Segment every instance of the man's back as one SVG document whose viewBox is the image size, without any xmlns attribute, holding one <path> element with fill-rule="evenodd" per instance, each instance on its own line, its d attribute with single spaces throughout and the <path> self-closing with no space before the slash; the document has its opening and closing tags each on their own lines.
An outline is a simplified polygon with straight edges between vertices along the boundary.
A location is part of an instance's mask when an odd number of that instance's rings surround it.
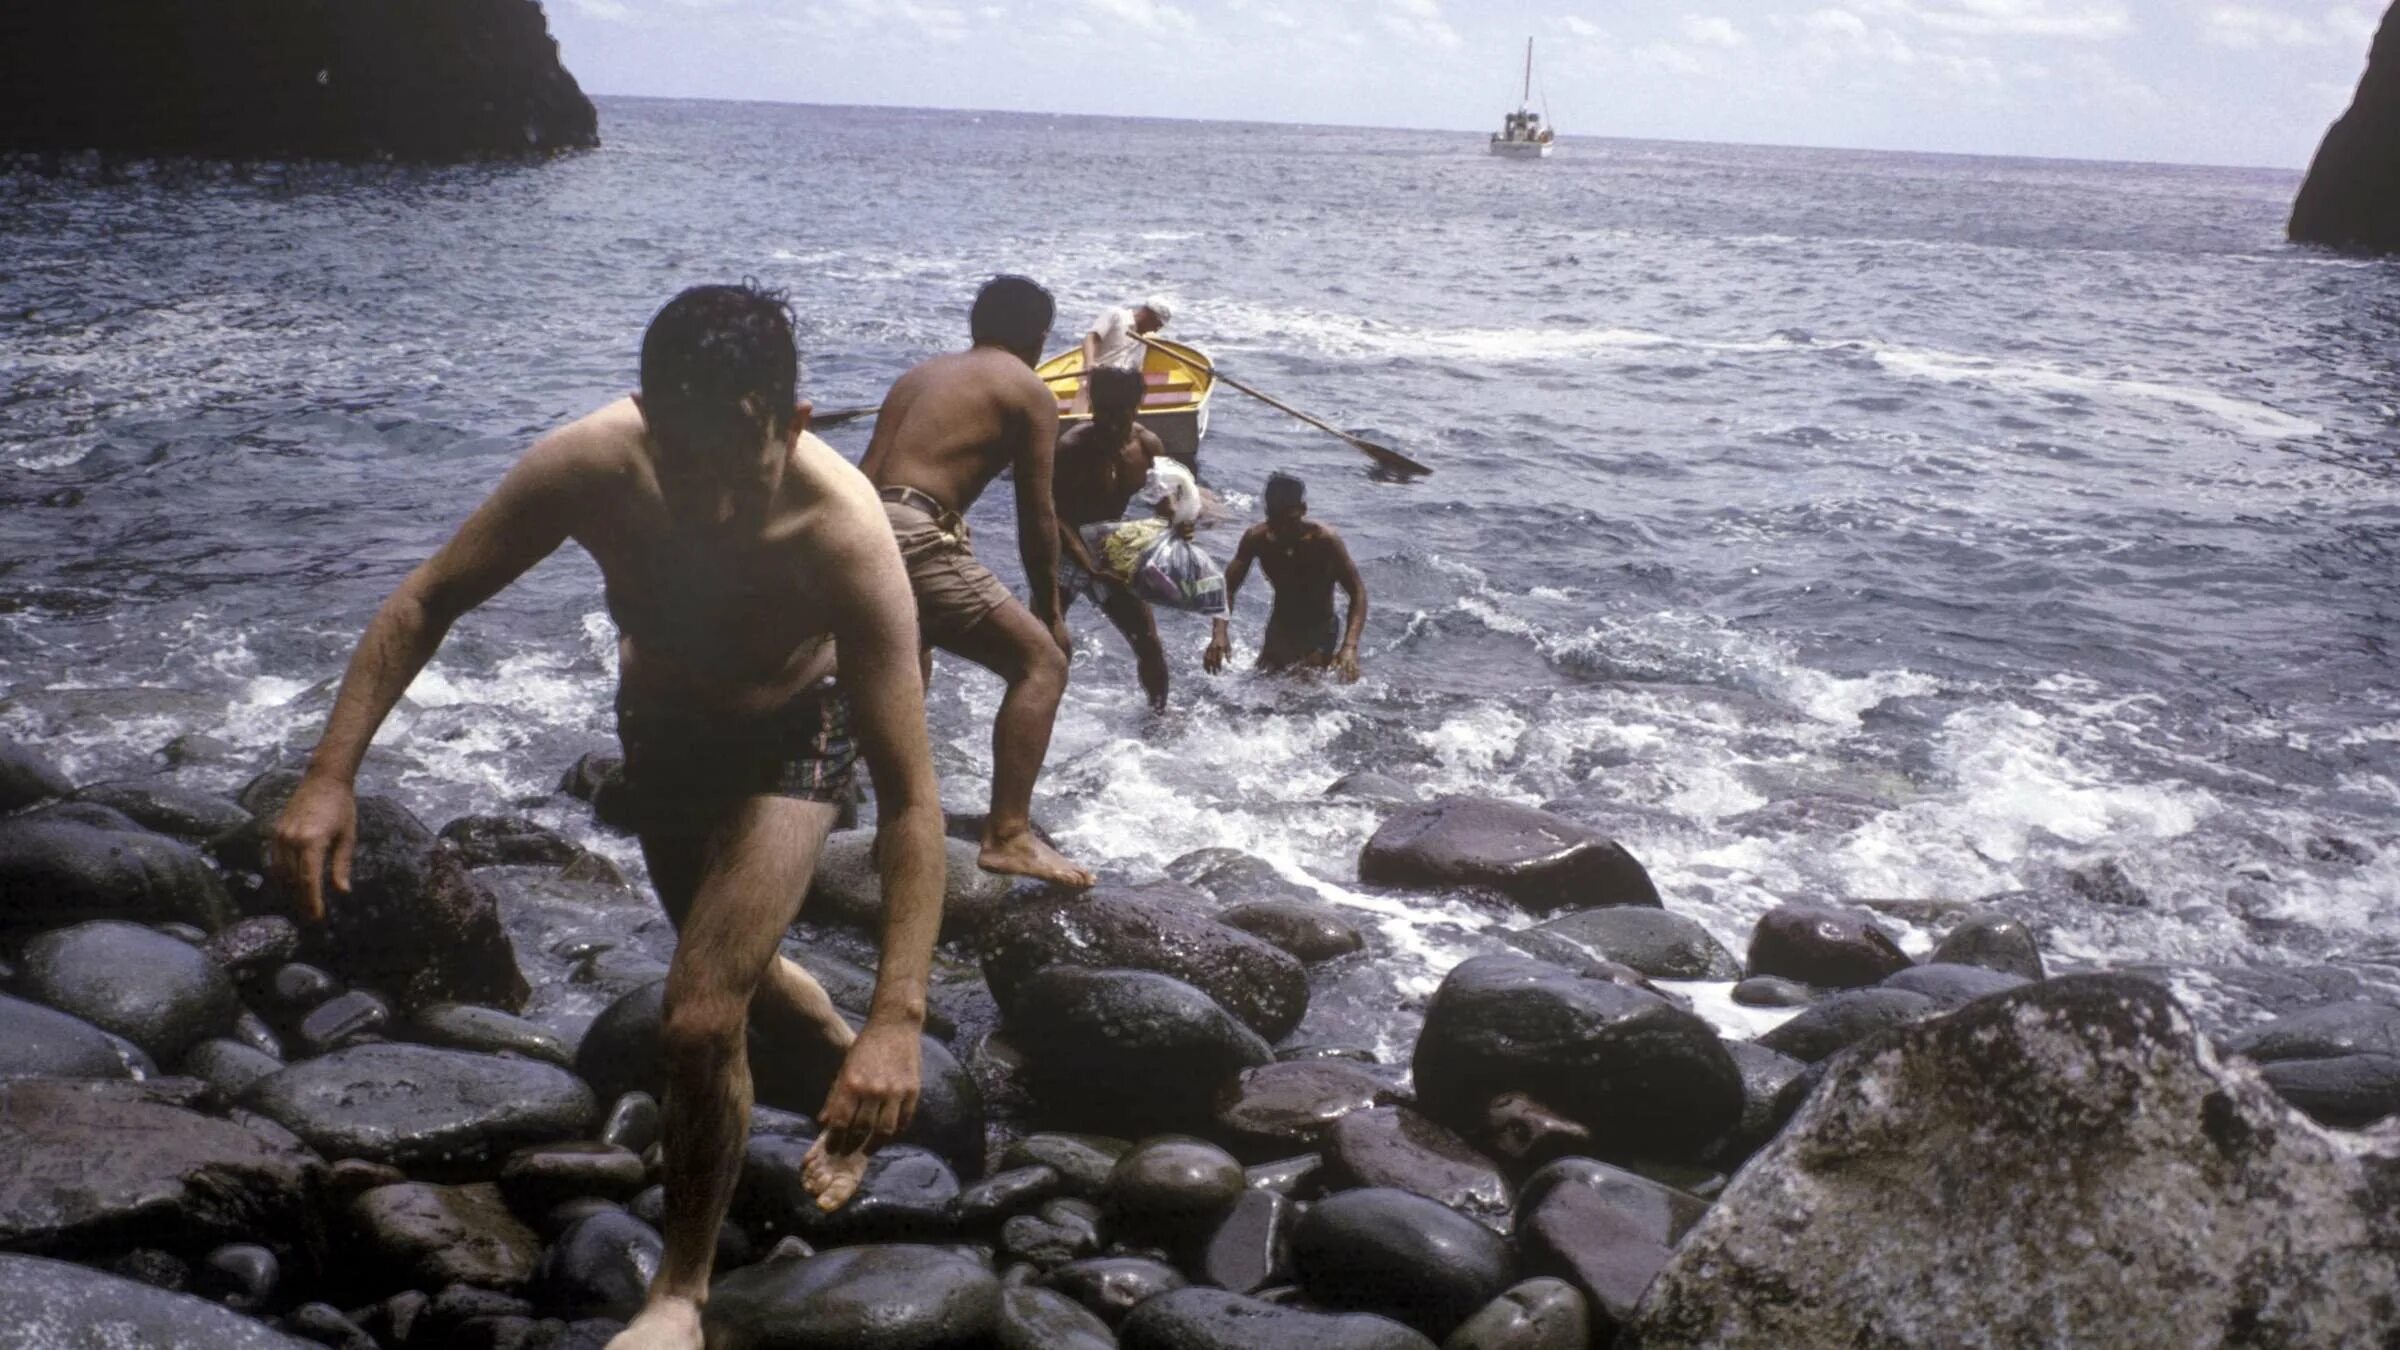
<svg viewBox="0 0 2400 1350">
<path fill-rule="evenodd" d="M 991 481 L 1025 449 L 1034 401 L 1055 404 L 1046 384 L 1018 357 L 997 347 L 979 346 L 964 352 L 939 356 L 918 365 L 896 381 L 882 405 L 861 469 L 876 486 L 910 486 L 963 515 Z"/>
<path fill-rule="evenodd" d="M 1083 423 L 1061 435 L 1057 450 L 1056 495 L 1060 519 L 1071 526 L 1120 519 L 1162 447 L 1156 435 L 1136 424 L 1119 434 L 1096 423 Z"/>
</svg>

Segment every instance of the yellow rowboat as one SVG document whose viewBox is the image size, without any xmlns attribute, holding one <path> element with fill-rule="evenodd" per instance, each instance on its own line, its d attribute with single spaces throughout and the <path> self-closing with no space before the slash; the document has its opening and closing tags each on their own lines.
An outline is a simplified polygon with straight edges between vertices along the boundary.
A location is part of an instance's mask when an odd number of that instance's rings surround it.
<svg viewBox="0 0 2400 1350">
<path fill-rule="evenodd" d="M 1152 337 L 1146 352 L 1143 373 L 1147 387 L 1137 421 L 1159 437 L 1168 456 L 1191 465 L 1208 424 L 1208 403 L 1216 381 L 1213 361 L 1198 349 Z M 1078 346 L 1042 361 L 1035 369 L 1057 397 L 1062 424 L 1088 420 L 1090 412 L 1075 410 L 1085 381 L 1083 350 Z"/>
</svg>

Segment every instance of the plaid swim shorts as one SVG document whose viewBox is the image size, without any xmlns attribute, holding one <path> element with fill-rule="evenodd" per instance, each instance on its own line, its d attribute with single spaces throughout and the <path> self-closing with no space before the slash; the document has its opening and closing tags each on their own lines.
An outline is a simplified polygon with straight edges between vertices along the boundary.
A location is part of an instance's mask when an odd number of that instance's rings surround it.
<svg viewBox="0 0 2400 1350">
<path fill-rule="evenodd" d="M 803 688 L 778 710 L 746 718 L 687 703 L 640 702 L 619 693 L 615 711 L 625 758 L 625 783 L 638 828 L 708 816 L 746 796 L 780 796 L 840 805 L 852 799 L 857 752 L 850 733 L 847 707 L 831 676 Z"/>
</svg>

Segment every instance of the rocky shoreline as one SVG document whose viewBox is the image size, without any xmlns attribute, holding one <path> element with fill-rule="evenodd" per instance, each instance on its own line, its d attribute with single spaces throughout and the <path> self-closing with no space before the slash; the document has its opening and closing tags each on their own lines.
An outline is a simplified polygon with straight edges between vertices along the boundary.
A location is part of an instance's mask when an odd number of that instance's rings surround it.
<svg viewBox="0 0 2400 1350">
<path fill-rule="evenodd" d="M 1396 792 L 1359 875 L 1394 895 L 1470 888 L 1523 911 L 1508 954 L 1476 956 L 1446 972 L 1404 1064 L 1296 1036 L 1315 990 L 1370 951 L 1343 913 L 1233 849 L 1180 858 L 1166 880 L 1059 897 L 989 878 L 955 840 L 919 1119 L 841 1211 L 818 1213 L 798 1182 L 832 1056 L 762 1023 L 751 1034 L 760 1104 L 709 1311 L 712 1346 L 1550 1350 L 1701 1345 L 2384 1344 L 2400 1319 L 2400 1009 L 2351 977 L 2264 979 L 2248 1025 L 2198 1025 L 2159 971 L 2065 971 L 2015 915 L 1960 905 L 1922 962 L 1862 909 L 1792 904 L 1766 914 L 1738 956 L 1674 908 L 1631 854 L 1596 830 L 1530 807 Z M 46 1346 L 101 1325 L 124 1346 L 600 1347 L 634 1310 L 659 1254 L 657 1017 L 671 935 L 653 900 L 602 857 L 523 817 L 465 817 L 434 830 L 390 798 L 362 797 L 355 892 L 320 932 L 295 927 L 260 872 L 262 832 L 295 779 L 273 768 L 223 796 L 175 778 L 75 785 L 24 744 L 0 746 L 0 1317 Z M 792 950 L 847 1008 L 863 1006 L 879 902 L 861 830 L 832 840 Z M 1755 1040 L 1727 1039 L 1691 1008 L 1691 992 L 1730 983 L 1737 1003 L 1797 1011 Z M 560 786 L 611 817 L 611 762 L 590 756 Z"/>
</svg>

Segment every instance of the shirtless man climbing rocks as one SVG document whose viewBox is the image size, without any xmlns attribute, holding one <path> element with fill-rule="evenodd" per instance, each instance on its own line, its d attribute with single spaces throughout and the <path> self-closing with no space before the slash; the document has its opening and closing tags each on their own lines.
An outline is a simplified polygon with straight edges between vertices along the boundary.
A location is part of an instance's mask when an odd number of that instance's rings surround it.
<svg viewBox="0 0 2400 1350">
<path fill-rule="evenodd" d="M 970 313 L 971 348 L 934 358 L 904 373 L 885 397 L 861 468 L 876 487 L 914 591 L 922 640 L 998 674 L 1008 684 L 993 727 L 993 782 L 978 862 L 986 869 L 1088 888 L 1095 878 L 1033 833 L 1030 803 L 1067 681 L 1070 641 L 1063 621 L 1056 575 L 1059 552 L 1052 480 L 1059 417 L 1055 397 L 1033 370 L 1054 318 L 1053 298 L 1029 278 L 1003 275 L 983 286 Z M 1020 603 L 975 556 L 963 516 L 1002 470 L 1013 466 L 1017 535 L 1031 603 Z"/>
<path fill-rule="evenodd" d="M 612 1344 L 613 1350 L 697 1349 L 715 1244 L 748 1141 L 752 1089 L 744 1033 L 754 1011 L 774 1039 L 809 1035 L 846 1049 L 803 1174 L 822 1205 L 836 1206 L 856 1187 L 866 1152 L 908 1127 L 920 1095 L 920 1034 L 945 872 L 938 788 L 932 770 L 908 577 L 871 484 L 807 428 L 811 406 L 796 401 L 797 361 L 789 307 L 754 287 L 700 286 L 678 295 L 652 321 L 641 347 L 640 391 L 539 439 L 447 543 L 387 599 L 362 637 L 307 773 L 275 828 L 273 866 L 307 920 L 322 919 L 327 865 L 335 893 L 347 891 L 356 832 L 353 780 L 373 734 L 453 623 L 572 538 L 598 562 L 621 641 L 617 717 L 640 842 L 662 904 L 679 929 L 663 1010 L 665 1250 L 644 1311 Z M 862 753 L 876 786 L 887 919 L 876 987 L 856 1038 L 816 981 L 778 952 Z"/>
</svg>

